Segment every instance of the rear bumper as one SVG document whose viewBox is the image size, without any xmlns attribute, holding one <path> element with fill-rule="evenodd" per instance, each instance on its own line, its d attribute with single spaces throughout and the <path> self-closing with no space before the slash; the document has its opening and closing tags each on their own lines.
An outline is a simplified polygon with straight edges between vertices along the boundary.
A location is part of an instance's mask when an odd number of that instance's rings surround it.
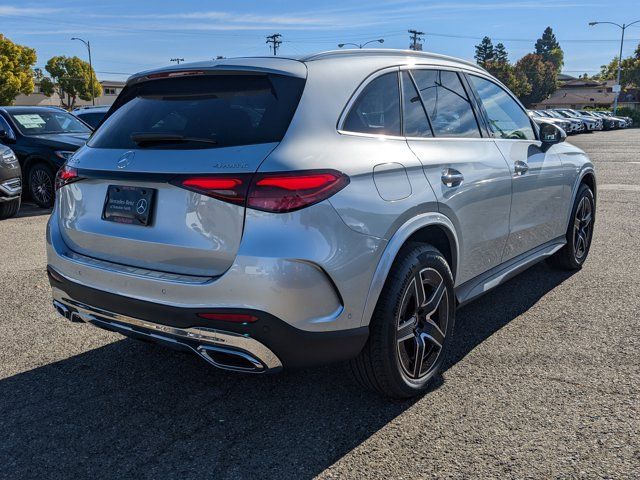
<svg viewBox="0 0 640 480">
<path fill-rule="evenodd" d="M 266 312 L 244 309 L 183 308 L 139 300 L 99 290 L 71 281 L 49 266 L 47 271 L 53 291 L 54 305 L 58 312 L 70 320 L 86 322 L 128 336 L 146 339 L 172 347 L 195 352 L 208 362 L 219 368 L 257 373 L 276 371 L 284 367 L 308 367 L 343 361 L 357 356 L 368 338 L 368 327 L 326 332 L 311 332 L 298 329 Z M 204 319 L 196 315 L 204 310 L 208 312 L 249 313 L 259 318 L 255 323 L 241 324 Z"/>
</svg>

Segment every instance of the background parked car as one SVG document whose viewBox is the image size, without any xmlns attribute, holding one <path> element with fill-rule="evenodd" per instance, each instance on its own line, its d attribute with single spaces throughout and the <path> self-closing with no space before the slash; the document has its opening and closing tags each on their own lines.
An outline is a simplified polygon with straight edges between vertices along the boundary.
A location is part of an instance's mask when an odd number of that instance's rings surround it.
<svg viewBox="0 0 640 480">
<path fill-rule="evenodd" d="M 74 109 L 71 113 L 82 120 L 89 125 L 95 130 L 102 121 L 106 115 L 110 107 L 111 106 L 87 106 L 85 107 L 81 107 Z"/>
<path fill-rule="evenodd" d="M 563 129 L 567 134 L 571 131 L 572 127 L 572 123 L 568 120 L 559 119 L 544 115 L 540 112 L 536 110 L 527 110 L 530 116 L 538 125 L 542 125 L 544 123 L 551 123 L 556 125 Z"/>
<path fill-rule="evenodd" d="M 580 114 L 576 111 L 569 109 L 555 109 L 554 111 L 566 118 L 570 118 L 578 120 L 584 125 L 583 132 L 592 132 L 596 130 L 602 129 L 602 123 L 596 119 L 586 116 Z"/>
<path fill-rule="evenodd" d="M 576 119 L 571 118 L 567 118 L 563 116 L 558 113 L 551 110 L 542 110 L 538 111 L 542 116 L 546 116 L 548 118 L 559 120 L 568 121 L 571 125 L 570 130 L 565 130 L 569 134 L 573 134 L 580 133 L 584 130 L 584 126 L 582 122 Z"/>
<path fill-rule="evenodd" d="M 605 111 L 599 111 L 598 114 L 609 117 L 615 121 L 617 125 L 617 128 L 626 128 L 628 127 L 627 120 L 628 117 L 622 118 L 624 117 L 614 116 L 611 112 Z"/>
<path fill-rule="evenodd" d="M 36 203 L 43 208 L 50 208 L 54 202 L 54 190 L 55 174 L 62 164 L 80 147 L 85 143 L 92 131 L 89 126 L 74 116 L 58 108 L 52 107 L 0 107 L 0 143 L 11 147 L 18 159 L 22 169 L 25 189 Z"/>
<path fill-rule="evenodd" d="M 11 149 L 0 144 L 0 220 L 13 216 L 18 212 L 20 206 L 21 200 L 22 185 L 21 180 L 21 170 L 17 158 Z"/>
<path fill-rule="evenodd" d="M 606 112 L 601 112 L 597 111 L 593 113 L 603 119 L 606 129 L 613 129 L 622 128 L 624 122 L 620 119 L 613 117 L 610 113 Z"/>
<path fill-rule="evenodd" d="M 615 122 L 612 120 L 608 120 L 598 115 L 594 111 L 582 110 L 577 111 L 582 115 L 595 119 L 602 121 L 602 130 L 609 130 L 615 127 Z"/>
</svg>

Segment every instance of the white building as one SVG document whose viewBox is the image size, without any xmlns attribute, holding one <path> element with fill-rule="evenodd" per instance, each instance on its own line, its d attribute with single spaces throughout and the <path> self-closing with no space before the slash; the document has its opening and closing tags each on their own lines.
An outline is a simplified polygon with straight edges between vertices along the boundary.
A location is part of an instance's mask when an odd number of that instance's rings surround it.
<svg viewBox="0 0 640 480">
<path fill-rule="evenodd" d="M 40 92 L 40 85 L 36 81 L 34 93 L 27 95 L 19 95 L 15 100 L 13 104 L 17 106 L 61 106 L 60 97 L 55 93 L 49 98 Z M 103 91 L 102 95 L 95 99 L 95 105 L 111 105 L 117 96 L 124 87 L 125 82 L 117 81 L 110 81 L 100 81 Z M 87 101 L 77 98 L 75 107 L 88 105 L 92 105 L 92 101 Z"/>
</svg>

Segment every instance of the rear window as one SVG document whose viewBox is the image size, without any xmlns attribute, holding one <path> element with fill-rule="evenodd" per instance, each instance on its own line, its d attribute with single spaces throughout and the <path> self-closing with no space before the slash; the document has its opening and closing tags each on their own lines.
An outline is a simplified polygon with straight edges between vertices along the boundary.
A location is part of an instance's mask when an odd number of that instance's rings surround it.
<svg viewBox="0 0 640 480">
<path fill-rule="evenodd" d="M 77 114 L 78 117 L 93 128 L 96 129 L 99 124 L 106 114 L 106 112 L 93 112 L 91 113 L 83 113 Z"/>
<path fill-rule="evenodd" d="M 152 80 L 125 88 L 117 101 L 117 108 L 105 121 L 88 143 L 93 148 L 132 148 L 143 147 L 176 149 L 195 148 L 211 148 L 277 142 L 282 139 L 290 123 L 300 98 L 304 85 L 304 79 L 278 75 L 205 75 L 198 76 Z M 141 143 L 139 138 L 145 136 L 163 140 Z M 132 136 L 138 139 L 137 143 L 132 140 Z M 181 139 L 171 141 L 171 137 Z"/>
</svg>

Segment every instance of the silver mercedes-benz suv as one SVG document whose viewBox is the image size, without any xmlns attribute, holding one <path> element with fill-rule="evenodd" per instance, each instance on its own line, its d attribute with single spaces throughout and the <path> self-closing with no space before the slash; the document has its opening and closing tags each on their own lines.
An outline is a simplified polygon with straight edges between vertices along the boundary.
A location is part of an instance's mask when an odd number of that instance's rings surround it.
<svg viewBox="0 0 640 480">
<path fill-rule="evenodd" d="M 349 360 L 350 370 L 361 383 L 389 397 L 407 397 L 423 392 L 442 365 L 451 341 L 456 307 L 480 295 L 543 258 L 562 268 L 579 269 L 588 255 L 594 225 L 596 188 L 593 166 L 582 151 L 564 142 L 565 132 L 548 122 L 538 128 L 515 97 L 487 72 L 470 63 L 445 56 L 395 50 L 361 50 L 322 53 L 301 58 L 241 58 L 175 66 L 131 76 L 100 128 L 57 174 L 57 201 L 47 229 L 48 271 L 56 310 L 66 318 L 196 353 L 218 368 L 257 373 Z"/>
</svg>

